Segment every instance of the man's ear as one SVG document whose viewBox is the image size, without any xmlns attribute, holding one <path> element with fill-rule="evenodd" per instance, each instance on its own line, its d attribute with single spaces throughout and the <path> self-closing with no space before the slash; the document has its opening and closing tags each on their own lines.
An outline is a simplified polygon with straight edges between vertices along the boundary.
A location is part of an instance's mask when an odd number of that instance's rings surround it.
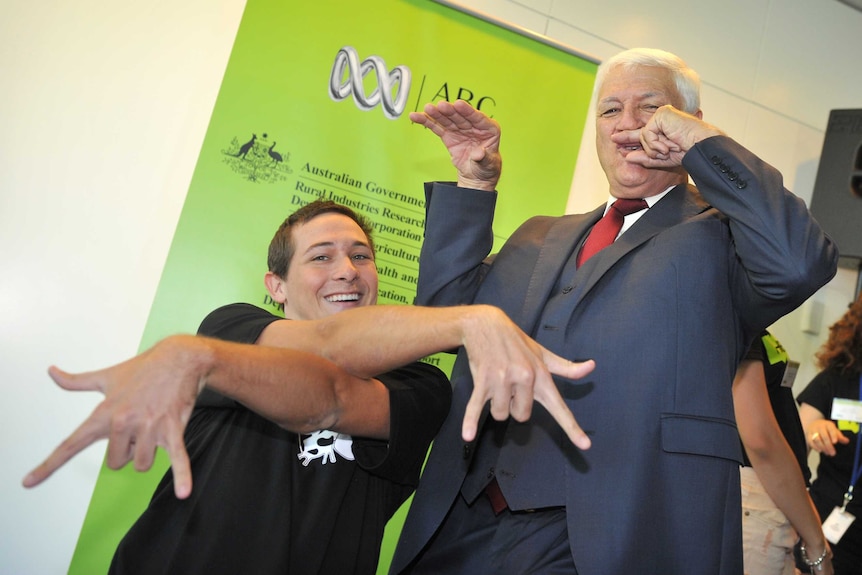
<svg viewBox="0 0 862 575">
<path fill-rule="evenodd" d="M 286 281 L 275 273 L 269 271 L 265 274 L 264 283 L 270 295 L 275 302 L 283 304 L 285 303 L 287 298 L 286 291 Z"/>
</svg>

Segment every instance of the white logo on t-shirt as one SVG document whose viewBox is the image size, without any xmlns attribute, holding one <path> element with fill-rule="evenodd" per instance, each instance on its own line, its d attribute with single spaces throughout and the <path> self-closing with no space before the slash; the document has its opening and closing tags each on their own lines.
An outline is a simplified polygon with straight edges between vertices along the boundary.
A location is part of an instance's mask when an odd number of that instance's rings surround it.
<svg viewBox="0 0 862 575">
<path fill-rule="evenodd" d="M 354 460 L 352 449 L 352 436 L 327 430 L 321 430 L 306 436 L 300 435 L 302 447 L 298 456 L 304 466 L 308 466 L 312 460 L 321 459 L 323 465 L 336 462 L 336 453 L 346 460 Z"/>
</svg>

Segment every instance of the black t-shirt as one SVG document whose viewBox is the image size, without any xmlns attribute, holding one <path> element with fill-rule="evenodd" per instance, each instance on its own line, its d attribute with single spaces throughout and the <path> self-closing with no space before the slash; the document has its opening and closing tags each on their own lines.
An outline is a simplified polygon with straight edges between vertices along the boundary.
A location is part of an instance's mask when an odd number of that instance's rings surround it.
<svg viewBox="0 0 862 575">
<path fill-rule="evenodd" d="M 810 494 L 824 522 L 836 506 L 841 506 L 850 483 L 859 431 L 860 423 L 848 421 L 835 421 L 838 428 L 851 441 L 847 444 L 835 443 L 836 455 L 832 457 L 821 455 L 817 470 L 817 478 L 811 483 Z M 833 397 L 859 400 L 859 373 L 842 374 L 828 369 L 818 373 L 796 399 L 800 403 L 806 403 L 819 410 L 827 419 L 831 417 Z M 856 486 L 857 496 L 848 504 L 847 511 L 855 516 L 855 520 L 839 542 L 840 547 L 852 550 L 854 555 L 862 556 L 862 498 L 858 494 L 862 486 L 862 482 Z"/>
<path fill-rule="evenodd" d="M 190 498 L 180 501 L 175 498 L 170 470 L 162 479 L 147 509 L 120 543 L 111 567 L 111 573 L 240 574 L 374 574 L 386 522 L 415 488 L 427 449 L 447 414 L 451 398 L 451 386 L 442 372 L 428 364 L 417 362 L 376 377 L 390 390 L 390 441 L 363 439 L 327 431 L 301 436 L 277 426 L 234 401 L 209 390 L 201 394 L 184 436 L 191 460 L 194 485 Z M 254 343 L 268 324 L 281 318 L 248 304 L 235 304 L 215 310 L 201 325 L 199 334 L 242 343 Z"/>
<path fill-rule="evenodd" d="M 782 385 L 788 365 L 786 352 L 776 338 L 764 330 L 753 342 L 744 359 L 762 362 L 764 370 L 766 385 L 771 407 L 781 431 L 792 450 L 797 460 L 806 482 L 809 482 L 811 475 L 807 462 L 807 447 L 796 404 L 794 400 L 791 387 Z M 751 466 L 750 461 L 743 447 L 743 453 L 744 465 Z"/>
</svg>

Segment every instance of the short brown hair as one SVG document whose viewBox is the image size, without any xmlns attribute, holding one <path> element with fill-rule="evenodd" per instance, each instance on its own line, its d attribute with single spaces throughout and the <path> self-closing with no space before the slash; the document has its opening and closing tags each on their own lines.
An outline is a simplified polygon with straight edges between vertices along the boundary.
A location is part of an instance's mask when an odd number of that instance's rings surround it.
<svg viewBox="0 0 862 575">
<path fill-rule="evenodd" d="M 371 249 L 374 254 L 374 245 L 372 237 L 372 226 L 368 219 L 346 206 L 329 200 L 318 199 L 298 209 L 281 224 L 270 243 L 268 253 L 268 270 L 282 278 L 286 277 L 295 249 L 291 231 L 297 226 L 307 222 L 320 215 L 327 213 L 337 213 L 348 217 L 358 225 L 364 233 Z"/>
</svg>

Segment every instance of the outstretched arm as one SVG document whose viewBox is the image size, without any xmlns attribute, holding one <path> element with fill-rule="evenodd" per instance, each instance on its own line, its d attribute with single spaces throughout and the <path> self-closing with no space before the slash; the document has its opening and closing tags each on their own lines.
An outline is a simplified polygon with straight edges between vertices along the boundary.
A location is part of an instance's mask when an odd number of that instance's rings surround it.
<svg viewBox="0 0 862 575">
<path fill-rule="evenodd" d="M 805 482 L 793 452 L 787 443 L 775 418 L 768 396 L 763 366 L 760 361 L 744 360 L 738 369 L 733 384 L 733 397 L 739 433 L 754 470 L 769 496 L 786 516 L 804 542 L 809 557 L 818 557 L 829 546 L 823 535 L 820 518 L 806 488 Z M 832 574 L 831 553 L 827 553 L 822 573 Z"/>
<path fill-rule="evenodd" d="M 358 308 L 310 322 L 290 321 L 276 322 L 267 327 L 258 344 L 292 347 L 317 353 L 359 376 L 368 377 L 436 352 L 465 346 L 474 380 L 474 392 L 463 423 L 462 435 L 467 442 L 474 438 L 482 407 L 490 399 L 492 417 L 503 421 L 510 416 L 519 422 L 529 419 L 534 399 L 543 405 L 558 422 L 576 446 L 585 450 L 590 445 L 588 437 L 579 427 L 552 380 L 551 373 L 574 380 L 586 376 L 594 367 L 594 362 L 571 362 L 550 352 L 530 338 L 498 308 L 486 304 L 436 308 L 416 306 L 378 306 Z"/>
<path fill-rule="evenodd" d="M 422 113 L 414 112 L 410 114 L 411 121 L 424 126 L 440 137 L 450 154 L 452 161 L 458 172 L 458 186 L 493 192 L 500 177 L 502 162 L 499 150 L 500 136 L 500 128 L 498 123 L 464 101 L 460 100 L 450 103 L 444 100 L 434 104 L 427 104 Z"/>
<path fill-rule="evenodd" d="M 236 344 L 201 337 L 175 336 L 163 340 L 150 350 L 130 360 L 103 370 L 73 376 L 53 369 L 52 376 L 64 389 L 99 390 L 107 396 L 91 415 L 50 457 L 24 480 L 25 487 L 37 485 L 78 452 L 99 438 L 109 438 L 109 465 L 116 469 L 132 459 L 139 470 L 150 467 L 157 444 L 166 448 L 173 464 L 177 497 L 186 497 L 192 488 L 188 460 L 183 443 L 183 433 L 197 395 L 205 384 L 285 426 L 308 425 L 299 429 L 322 428 L 342 429 L 358 435 L 385 436 L 389 429 L 362 429 L 362 425 L 381 420 L 374 410 L 388 409 L 388 403 L 374 394 L 385 390 L 369 377 L 437 351 L 466 346 L 476 381 L 474 396 L 464 422 L 464 438 L 474 438 L 482 404 L 492 399 L 494 418 L 528 419 L 534 398 L 544 404 L 577 446 L 586 449 L 590 444 L 552 382 L 551 373 L 568 378 L 579 378 L 593 370 L 594 362 L 573 363 L 547 351 L 524 334 L 501 311 L 488 305 L 451 308 L 421 308 L 410 306 L 374 306 L 342 312 L 321 320 L 277 322 L 263 333 L 259 346 Z M 324 425 L 317 419 L 323 411 L 319 404 L 331 396 L 325 387 L 310 390 L 321 381 L 350 393 L 335 425 Z M 338 369 L 319 356 L 343 367 Z"/>
<path fill-rule="evenodd" d="M 97 440 L 109 439 L 106 461 L 110 468 L 119 469 L 132 460 L 136 470 L 143 471 L 152 467 L 156 446 L 164 447 L 170 456 L 177 498 L 186 498 L 192 489 L 191 472 L 183 435 L 198 393 L 206 385 L 244 404 L 282 427 L 299 432 L 327 429 L 371 437 L 388 438 L 388 410 L 387 391 L 380 381 L 353 376 L 319 356 L 296 350 L 285 350 L 240 344 L 196 336 L 173 336 L 159 342 L 151 349 L 127 361 L 102 370 L 72 375 L 52 366 L 49 375 L 63 389 L 101 391 L 106 397 L 85 421 L 41 464 L 24 479 L 24 487 L 37 486 L 73 456 Z"/>
</svg>

